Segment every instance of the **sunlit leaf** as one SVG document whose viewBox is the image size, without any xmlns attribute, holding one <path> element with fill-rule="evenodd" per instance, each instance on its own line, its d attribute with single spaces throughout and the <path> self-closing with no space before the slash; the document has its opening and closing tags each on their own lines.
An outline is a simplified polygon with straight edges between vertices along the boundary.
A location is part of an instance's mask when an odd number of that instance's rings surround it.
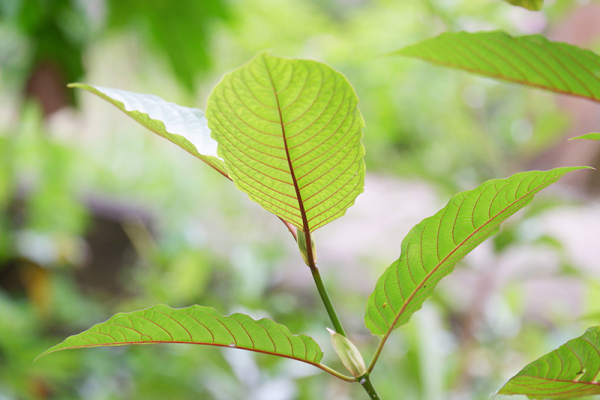
<svg viewBox="0 0 600 400">
<path fill-rule="evenodd" d="M 564 43 L 552 42 L 540 35 L 513 37 L 499 31 L 470 33 L 465 32 L 451 33 L 444 33 L 439 36 L 405 48 L 395 52 L 391 55 L 412 57 L 449 67 L 463 70 L 490 77 L 548 90 L 559 93 L 600 101 L 600 56 L 588 50 Z"/>
<path fill-rule="evenodd" d="M 520 394 L 536 399 L 562 399 L 596 395 L 600 394 L 600 327 L 594 327 L 587 330 L 583 336 L 572 340 L 537 360 L 527 366 L 515 376 L 500 390 L 499 394 L 511 395 Z"/>
<path fill-rule="evenodd" d="M 425 219 L 412 228 L 402 243 L 400 258 L 388 268 L 378 281 L 375 290 L 368 299 L 365 320 L 367 326 L 374 335 L 387 336 L 394 328 L 406 323 L 414 312 L 418 311 L 426 299 L 432 296 L 435 287 L 441 279 L 451 273 L 456 263 L 477 246 L 497 231 L 501 223 L 520 209 L 526 206 L 539 191 L 557 181 L 568 172 L 585 167 L 557 168 L 550 171 L 535 171 L 519 173 L 505 179 L 490 180 L 472 190 L 459 193 L 450 199 L 449 203 L 435 215 Z"/>
<path fill-rule="evenodd" d="M 211 138 L 206 118 L 203 111 L 199 109 L 185 107 L 166 101 L 155 95 L 144 94 L 78 83 L 68 85 L 72 88 L 80 88 L 88 91 L 110 102 L 138 122 L 150 130 L 174 143 L 205 162 L 222 174 L 228 176 L 222 159 L 217 156 L 217 142 Z"/>
<path fill-rule="evenodd" d="M 507 2 L 513 5 L 517 6 L 533 11 L 540 11 L 542 8 L 544 0 L 504 0 Z"/>
<path fill-rule="evenodd" d="M 357 106 L 358 100 L 353 89 L 344 76 L 325 65 L 314 61 L 287 59 L 261 53 L 246 65 L 225 76 L 208 99 L 207 110 L 208 123 L 214 138 L 219 142 L 218 153 L 225 161 L 227 169 L 236 186 L 264 208 L 306 232 L 310 232 L 343 215 L 363 190 L 364 182 L 364 150 L 361 141 L 364 123 Z"/>
<path fill-rule="evenodd" d="M 600 141 L 600 133 L 590 133 L 580 136 L 571 138 L 568 140 L 573 140 L 584 139 L 598 141 Z"/>
<path fill-rule="evenodd" d="M 148 309 L 127 313 L 118 313 L 107 321 L 96 325 L 82 333 L 71 336 L 61 343 L 45 351 L 38 358 L 58 350 L 139 344 L 178 343 L 206 345 L 235 348 L 280 356 L 308 363 L 319 367 L 322 356 L 322 352 L 318 344 L 311 338 L 304 335 L 292 335 L 289 329 L 268 319 L 263 319 L 256 321 L 245 315 L 237 313 L 230 316 L 222 316 L 213 308 L 196 305 L 181 309 L 173 309 L 165 305 L 156 305 Z"/>
</svg>

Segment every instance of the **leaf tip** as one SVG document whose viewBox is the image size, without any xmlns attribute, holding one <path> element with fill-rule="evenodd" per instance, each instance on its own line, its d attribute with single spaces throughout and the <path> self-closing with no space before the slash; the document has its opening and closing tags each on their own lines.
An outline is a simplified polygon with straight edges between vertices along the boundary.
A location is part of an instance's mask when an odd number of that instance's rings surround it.
<svg viewBox="0 0 600 400">
<path fill-rule="evenodd" d="M 56 350 L 51 350 L 54 348 L 51 348 L 46 350 L 37 356 L 33 361 L 34 363 L 38 361 L 41 358 L 55 351 Z"/>
<path fill-rule="evenodd" d="M 600 139 L 600 133 L 590 133 L 579 136 L 570 138 L 569 137 L 568 141 L 575 140 L 585 139 L 590 140 L 594 140 L 599 141 Z"/>
</svg>

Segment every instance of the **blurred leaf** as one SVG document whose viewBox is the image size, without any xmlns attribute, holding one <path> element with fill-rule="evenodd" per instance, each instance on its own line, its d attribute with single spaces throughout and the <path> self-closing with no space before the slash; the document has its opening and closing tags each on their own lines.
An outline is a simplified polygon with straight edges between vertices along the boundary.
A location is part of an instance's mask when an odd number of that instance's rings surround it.
<svg viewBox="0 0 600 400">
<path fill-rule="evenodd" d="M 109 25 L 116 28 L 133 28 L 133 32 L 140 33 L 140 39 L 144 40 L 166 55 L 177 79 L 192 93 L 195 88 L 195 78 L 210 66 L 209 46 L 212 23 L 218 20 L 226 20 L 228 16 L 228 8 L 224 0 L 180 0 L 175 2 L 167 0 L 148 0 L 141 2 L 137 0 L 108 0 Z"/>
<path fill-rule="evenodd" d="M 444 208 L 435 215 L 425 219 L 413 228 L 402 242 L 400 258 L 388 268 L 378 281 L 375 290 L 368 299 L 365 319 L 366 325 L 373 334 L 387 337 L 393 329 L 408 322 L 413 313 L 419 310 L 426 299 L 432 296 L 434 288 L 441 279 L 451 273 L 455 265 L 472 250 L 498 230 L 501 223 L 516 212 L 530 203 L 536 193 L 556 182 L 567 173 L 585 167 L 568 167 L 545 171 L 535 171 L 519 173 L 505 179 L 490 180 L 472 190 L 456 194 Z"/>
<path fill-rule="evenodd" d="M 79 334 L 71 336 L 61 343 L 43 352 L 38 358 L 56 351 L 68 349 L 138 344 L 181 343 L 206 345 L 235 348 L 279 356 L 301 361 L 321 368 L 322 351 L 316 342 L 310 337 L 303 335 L 296 336 L 290 333 L 289 329 L 268 319 L 256 321 L 245 315 L 237 313 L 227 317 L 221 315 L 213 308 L 196 305 L 181 309 L 173 309 L 165 305 L 156 305 L 148 309 L 127 313 L 120 313 L 103 323 L 98 324 Z"/>
<path fill-rule="evenodd" d="M 513 5 L 517 6 L 533 11 L 540 11 L 542 8 L 544 0 L 504 0 L 507 2 Z"/>
<path fill-rule="evenodd" d="M 505 249 L 518 242 L 518 238 L 514 228 L 507 228 L 509 229 L 504 229 L 496 235 L 494 236 L 493 241 L 494 248 L 496 253 L 498 254 L 502 253 Z"/>
<path fill-rule="evenodd" d="M 600 141 L 600 133 L 590 133 L 580 136 L 571 138 L 568 140 L 584 139 L 598 141 Z"/>
<path fill-rule="evenodd" d="M 236 186 L 264 208 L 306 232 L 311 232 L 343 215 L 363 190 L 365 171 L 363 159 L 364 151 L 361 141 L 364 122 L 357 106 L 358 100 L 352 87 L 343 75 L 323 64 L 314 61 L 286 59 L 262 53 L 246 65 L 225 76 L 215 88 L 207 102 L 207 119 L 213 135 L 219 143 L 218 149 Z"/>
<path fill-rule="evenodd" d="M 600 102 L 600 56 L 590 51 L 569 44 L 549 41 L 541 35 L 514 37 L 500 31 L 470 33 L 465 32 L 445 33 L 439 36 L 405 48 L 390 54 L 393 55 L 417 58 L 437 64 L 471 72 L 481 75 L 543 89 L 558 93 L 581 97 Z"/>
<path fill-rule="evenodd" d="M 511 395 L 520 394 L 526 395 L 531 398 L 545 399 L 558 398 L 572 398 L 600 394 L 600 327 L 594 327 L 587 330 L 583 336 L 572 340 L 550 353 L 544 356 L 527 366 L 515 376 L 500 390 L 499 394 Z"/>
<path fill-rule="evenodd" d="M 123 111 L 128 115 L 147 128 L 177 145 L 205 162 L 222 174 L 228 176 L 223 162 L 217 155 L 217 142 L 210 137 L 210 133 L 203 110 L 185 107 L 166 101 L 155 95 L 140 94 L 123 90 L 107 88 L 78 83 L 68 85 L 72 88 L 80 88 L 88 91 L 108 101 Z"/>
</svg>

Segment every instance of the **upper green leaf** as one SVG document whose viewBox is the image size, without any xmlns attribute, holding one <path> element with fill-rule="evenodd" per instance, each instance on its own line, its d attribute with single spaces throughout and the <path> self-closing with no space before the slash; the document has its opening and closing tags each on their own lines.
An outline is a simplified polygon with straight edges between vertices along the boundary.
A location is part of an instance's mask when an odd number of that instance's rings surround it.
<svg viewBox="0 0 600 400">
<path fill-rule="evenodd" d="M 402 242 L 400 258 L 388 268 L 378 281 L 375 290 L 368 299 L 365 319 L 366 325 L 373 334 L 388 336 L 394 328 L 406 323 L 414 312 L 418 311 L 426 299 L 432 296 L 434 288 L 440 280 L 452 271 L 456 263 L 477 246 L 497 231 L 501 222 L 528 204 L 536 193 L 555 182 L 568 172 L 585 167 L 557 168 L 550 171 L 535 171 L 519 173 L 505 179 L 490 180 L 472 190 L 459 193 L 451 198 L 448 204 L 435 215 L 425 219 L 413 228 Z"/>
<path fill-rule="evenodd" d="M 165 305 L 156 305 L 148 309 L 127 313 L 118 313 L 107 321 L 96 325 L 82 333 L 68 337 L 65 341 L 45 351 L 38 358 L 59 350 L 94 347 L 131 345 L 133 344 L 179 343 L 209 345 L 235 348 L 270 354 L 293 359 L 321 367 L 322 352 L 318 344 L 310 337 L 303 335 L 296 336 L 290 333 L 289 329 L 268 319 L 256 321 L 245 315 L 237 313 L 227 317 L 221 315 L 213 308 L 196 305 L 181 309 L 173 309 Z"/>
<path fill-rule="evenodd" d="M 357 107 L 358 100 L 353 89 L 344 76 L 325 65 L 314 61 L 286 59 L 262 53 L 246 65 L 225 76 L 215 88 L 207 102 L 207 118 L 213 137 L 219 142 L 218 153 L 224 160 L 229 174 L 236 186 L 264 208 L 306 232 L 311 232 L 344 214 L 363 190 L 365 173 L 363 160 L 364 150 L 361 141 L 364 121 Z"/>
<path fill-rule="evenodd" d="M 581 136 L 570 138 L 569 140 L 585 139 L 589 140 L 600 141 L 600 133 L 589 133 Z"/>
<path fill-rule="evenodd" d="M 587 330 L 583 336 L 572 340 L 530 364 L 508 381 L 506 385 L 500 390 L 499 394 L 511 395 L 522 394 L 532 398 L 555 399 L 580 397 L 600 394 L 600 327 L 594 327 Z"/>
<path fill-rule="evenodd" d="M 548 90 L 559 93 L 600 101 L 600 56 L 590 51 L 568 44 L 549 41 L 541 35 L 518 37 L 512 37 L 501 31 L 470 33 L 463 32 L 453 33 L 444 33 L 439 36 L 394 52 L 392 55 L 414 57 L 442 65 L 467 71 L 486 76 Z"/>
<path fill-rule="evenodd" d="M 517 6 L 533 11 L 540 11 L 542 8 L 544 1 L 542 0 L 504 0 L 507 2 L 513 5 Z"/>
<path fill-rule="evenodd" d="M 123 111 L 145 127 L 174 143 L 205 162 L 225 176 L 228 176 L 222 159 L 217 156 L 217 142 L 211 138 L 210 132 L 203 110 L 185 107 L 166 101 L 155 95 L 142 94 L 116 89 L 107 88 L 78 83 L 68 85 L 72 88 L 80 88 L 88 91 L 108 101 Z"/>
</svg>

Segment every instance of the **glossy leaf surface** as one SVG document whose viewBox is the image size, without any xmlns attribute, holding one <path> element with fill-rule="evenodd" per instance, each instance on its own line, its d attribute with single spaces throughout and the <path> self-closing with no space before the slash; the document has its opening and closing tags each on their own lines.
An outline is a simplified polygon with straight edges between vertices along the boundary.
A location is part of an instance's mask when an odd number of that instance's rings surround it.
<svg viewBox="0 0 600 400">
<path fill-rule="evenodd" d="M 571 138 L 568 140 L 577 140 L 582 139 L 589 140 L 600 141 L 600 133 L 591 133 L 580 136 Z"/>
<path fill-rule="evenodd" d="M 521 7 L 527 9 L 531 11 L 540 11 L 542 8 L 543 4 L 543 0 L 504 0 L 507 2 L 513 5 Z"/>
<path fill-rule="evenodd" d="M 540 399 L 562 399 L 596 395 L 600 394 L 600 327 L 594 327 L 587 330 L 584 335 L 569 342 L 525 367 L 500 390 L 499 394 L 511 395 L 518 394 L 526 395 L 531 398 Z"/>
<path fill-rule="evenodd" d="M 432 295 L 435 287 L 440 280 L 452 272 L 456 263 L 482 242 L 496 232 L 503 221 L 531 202 L 534 195 L 544 188 L 557 181 L 568 172 L 582 167 L 557 168 L 550 171 L 535 171 L 519 173 L 505 179 L 490 180 L 472 190 L 459 193 L 451 198 L 448 204 L 434 216 L 425 219 L 412 228 L 401 244 L 401 257 L 388 268 L 378 282 L 368 301 L 365 320 L 367 326 L 374 335 L 387 336 L 394 328 L 407 323 L 410 317 L 421 308 L 424 301 Z"/>
<path fill-rule="evenodd" d="M 218 154 L 224 159 L 231 178 L 239 189 L 264 208 L 306 232 L 311 232 L 344 214 L 363 190 L 365 170 L 363 159 L 364 151 L 361 141 L 364 121 L 357 107 L 358 100 L 353 89 L 344 76 L 325 65 L 314 61 L 287 59 L 261 53 L 246 65 L 225 76 L 215 88 L 207 102 L 207 119 L 213 136 L 219 143 Z"/>
<path fill-rule="evenodd" d="M 69 349 L 140 344 L 177 343 L 206 345 L 235 348 L 286 357 L 318 366 L 322 356 L 322 352 L 318 344 L 311 338 L 304 335 L 296 336 L 290 333 L 289 329 L 268 319 L 263 319 L 256 321 L 245 315 L 237 313 L 230 316 L 222 316 L 213 308 L 196 305 L 181 309 L 173 309 L 165 305 L 157 305 L 148 309 L 129 313 L 120 313 L 115 315 L 106 322 L 98 324 L 79 334 L 68 337 L 66 340 L 42 353 L 38 358 L 56 351 Z"/>
<path fill-rule="evenodd" d="M 600 56 L 588 50 L 564 43 L 552 42 L 540 35 L 513 37 L 501 31 L 470 33 L 465 32 L 445 33 L 439 36 L 405 48 L 391 54 L 394 55 L 412 57 L 449 67 L 459 69 L 494 78 L 522 84 L 555 92 L 600 101 Z"/>
<path fill-rule="evenodd" d="M 80 88 L 88 91 L 106 100 L 120 109 L 142 125 L 159 135 L 167 139 L 205 162 L 225 176 L 228 176 L 223 161 L 217 155 L 217 142 L 211 137 L 206 118 L 203 111 L 199 109 L 180 106 L 174 103 L 168 102 L 155 95 L 142 94 L 121 90 L 76 83 L 68 86 L 72 88 Z"/>
</svg>

